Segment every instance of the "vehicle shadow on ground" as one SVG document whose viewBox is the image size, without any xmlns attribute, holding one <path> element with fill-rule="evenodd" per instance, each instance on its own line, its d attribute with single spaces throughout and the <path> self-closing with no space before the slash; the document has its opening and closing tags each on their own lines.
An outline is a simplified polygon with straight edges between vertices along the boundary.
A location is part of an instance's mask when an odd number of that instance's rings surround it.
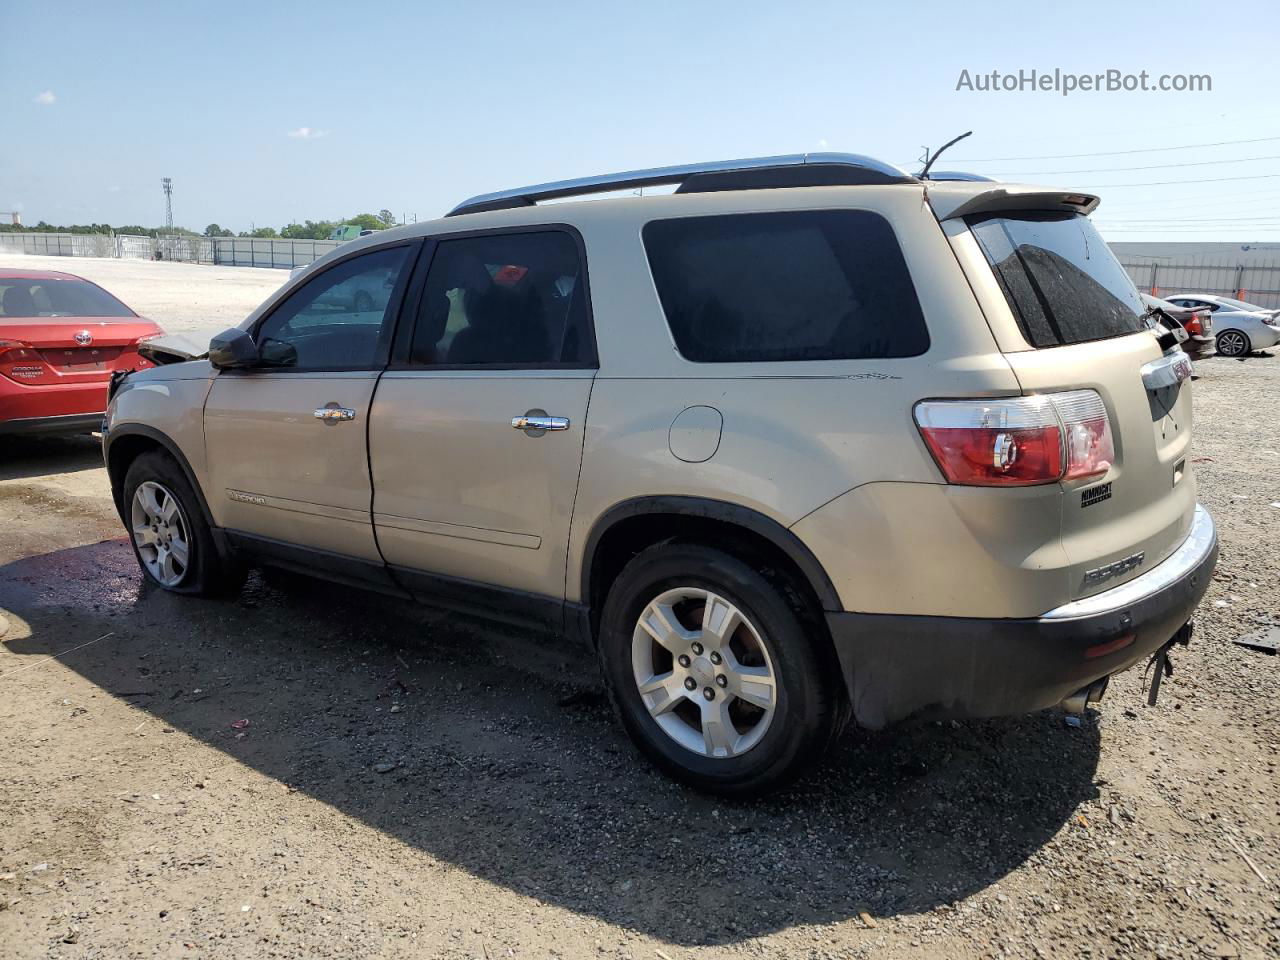
<svg viewBox="0 0 1280 960">
<path fill-rule="evenodd" d="M 731 803 L 696 794 L 656 774 L 630 747 L 599 692 L 593 658 L 565 645 L 484 630 L 404 604 L 321 583 L 254 576 L 236 601 L 198 600 L 142 588 L 126 544 L 120 540 L 38 556 L 0 567 L 0 605 L 26 622 L 30 636 L 5 636 L 6 648 L 24 656 L 57 654 L 111 630 L 115 636 L 61 656 L 60 661 L 95 684 L 246 765 L 437 858 L 525 895 L 682 945 L 727 944 L 792 926 L 933 910 L 990 886 L 1031 857 L 1067 823 L 1080 803 L 1094 796 L 1099 743 L 1096 726 L 1067 727 L 1055 712 L 1006 721 L 931 724 L 879 734 L 850 733 L 822 768 L 794 788 L 755 803 Z"/>
<path fill-rule="evenodd" d="M 65 473 L 101 468 L 103 464 L 101 441 L 92 435 L 38 437 L 10 436 L 0 437 L 0 481 Z"/>
</svg>

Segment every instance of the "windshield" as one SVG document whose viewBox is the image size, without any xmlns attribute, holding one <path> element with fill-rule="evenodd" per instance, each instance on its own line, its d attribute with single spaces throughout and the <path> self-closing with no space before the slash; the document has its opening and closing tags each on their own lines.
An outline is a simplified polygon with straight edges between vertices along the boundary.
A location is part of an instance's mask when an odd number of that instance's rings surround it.
<svg viewBox="0 0 1280 960">
<path fill-rule="evenodd" d="M 132 317 L 136 316 L 129 308 L 102 289 L 85 281 L 54 278 L 11 278 L 0 278 L 0 319 L 55 317 Z"/>
<path fill-rule="evenodd" d="M 1038 348 L 1080 343 L 1132 334 L 1146 329 L 1146 309 L 1131 279 L 1086 217 L 1071 213 L 1030 212 L 969 219 L 969 225 L 991 266 L 1028 343 Z"/>
</svg>

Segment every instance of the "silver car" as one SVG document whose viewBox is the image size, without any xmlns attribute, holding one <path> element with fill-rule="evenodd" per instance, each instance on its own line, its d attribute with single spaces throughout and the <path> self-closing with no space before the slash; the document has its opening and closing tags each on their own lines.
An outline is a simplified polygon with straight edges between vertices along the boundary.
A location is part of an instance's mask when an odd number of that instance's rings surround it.
<svg viewBox="0 0 1280 960">
<path fill-rule="evenodd" d="M 1176 305 L 1186 307 L 1208 307 L 1212 312 L 1218 354 L 1227 357 L 1243 357 L 1254 351 L 1270 348 L 1280 342 L 1280 311 L 1265 308 L 1228 297 L 1203 294 L 1176 294 L 1164 298 Z"/>
</svg>

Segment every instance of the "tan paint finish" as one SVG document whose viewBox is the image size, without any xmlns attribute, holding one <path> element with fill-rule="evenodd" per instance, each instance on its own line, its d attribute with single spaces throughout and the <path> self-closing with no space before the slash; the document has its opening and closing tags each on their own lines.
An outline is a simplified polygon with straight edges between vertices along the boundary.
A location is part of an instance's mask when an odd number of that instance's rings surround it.
<svg viewBox="0 0 1280 960">
<path fill-rule="evenodd" d="M 369 516 L 371 493 L 366 446 L 366 426 L 377 373 L 284 373 L 271 371 L 225 372 L 216 378 L 205 405 L 205 437 L 209 467 L 202 483 L 214 520 L 221 527 L 380 563 Z M 315 418 L 313 412 L 331 402 L 357 410 L 355 421 L 326 424 Z"/>
<path fill-rule="evenodd" d="M 950 247 L 917 188 L 863 187 L 721 193 L 581 204 L 582 208 L 627 204 L 640 216 L 592 218 L 579 223 L 588 245 L 601 367 L 593 392 L 580 487 L 569 550 L 568 599 L 579 600 L 584 547 L 596 520 L 616 503 L 634 497 L 662 494 L 708 497 L 750 507 L 788 527 L 854 487 L 877 480 L 939 483 L 941 478 L 914 425 L 911 407 L 925 397 L 1018 394 L 1018 383 L 996 345 Z M 894 225 L 913 276 L 931 336 L 931 347 L 923 357 L 888 360 L 701 364 L 684 360 L 676 351 L 649 272 L 640 234 L 643 223 L 662 216 L 800 209 L 867 209 L 882 213 Z M 706 463 L 683 463 L 669 450 L 669 426 L 680 411 L 695 404 L 717 408 L 725 419 L 719 448 Z M 834 581 L 850 561 L 846 551 L 822 559 Z"/>
<path fill-rule="evenodd" d="M 203 420 L 204 402 L 210 387 L 214 369 L 205 361 L 195 361 L 191 363 L 154 368 L 131 376 L 125 381 L 109 406 L 108 413 L 113 430 L 132 423 L 152 427 L 169 436 L 183 453 L 195 475 L 203 485 L 207 472 Z"/>
<path fill-rule="evenodd" d="M 1070 561 L 1060 540 L 1062 494 L 1058 485 L 993 490 L 932 483 L 872 482 L 850 491 L 793 526 L 792 531 L 810 547 L 831 578 L 844 608 L 856 612 L 979 617 L 1035 617 L 1063 602 L 1068 592 Z"/>
<path fill-rule="evenodd" d="M 369 435 L 374 477 L 374 523 L 382 553 L 388 563 L 550 596 L 562 596 L 569 527 L 582 453 L 582 442 L 594 370 L 586 370 L 510 371 L 395 371 L 384 374 L 374 402 Z M 511 427 L 511 419 L 533 410 L 570 419 L 569 429 L 532 436 Z"/>
<path fill-rule="evenodd" d="M 193 464 L 220 524 L 375 560 L 361 430 L 295 422 L 331 399 L 372 411 L 370 446 L 378 539 L 388 562 L 577 601 L 586 542 L 597 519 L 623 499 L 657 495 L 703 496 L 752 508 L 792 529 L 824 565 L 846 610 L 985 617 L 1032 617 L 1084 594 L 1083 571 L 1144 551 L 1146 571 L 1175 548 L 1191 521 L 1196 489 L 1189 462 L 1189 383 L 1165 417 L 1152 417 L 1139 368 L 1160 353 L 1146 334 L 1080 346 L 1035 350 L 1026 343 L 975 240 L 957 221 L 938 224 L 918 185 L 724 192 L 555 204 L 463 216 L 394 230 L 344 245 L 326 261 L 404 238 L 506 226 L 570 223 L 584 236 L 600 363 L 598 372 L 476 372 L 387 373 L 373 396 L 373 375 L 320 375 L 288 385 L 251 377 L 220 378 L 209 405 L 207 463 L 196 421 L 202 381 L 168 382 L 173 403 L 161 404 L 155 384 L 178 377 L 158 370 L 133 378 L 114 404 L 117 413 L 173 435 Z M 659 305 L 641 241 L 643 224 L 662 217 L 839 208 L 879 211 L 892 224 L 915 282 L 932 341 L 926 355 L 907 359 L 765 364 L 696 364 L 679 357 Z M 1117 447 L 1112 499 L 1081 509 L 1078 484 L 1016 489 L 978 489 L 946 486 L 914 427 L 912 408 L 920 399 L 1010 395 L 1079 388 L 1098 389 L 1112 418 Z M 682 410 L 712 406 L 724 416 L 720 443 L 706 462 L 685 462 L 672 453 L 672 425 Z M 571 430 L 534 439 L 510 429 L 510 418 L 536 407 L 572 420 Z M 307 505 L 302 512 L 231 501 L 228 488 Z M 307 277 L 286 284 L 245 321 L 246 328 Z M 331 377 L 346 380 L 337 396 Z"/>
<path fill-rule="evenodd" d="M 1172 553 L 1190 530 L 1196 498 L 1196 484 L 1189 457 L 1192 432 L 1191 381 L 1183 382 L 1165 417 L 1152 410 L 1141 376 L 1142 366 L 1162 356 L 1155 338 L 1145 333 L 1065 347 L 1034 349 L 1027 343 L 973 235 L 954 221 L 943 224 L 954 250 L 980 301 L 991 328 L 1025 394 L 1086 388 L 1098 391 L 1107 407 L 1116 447 L 1116 461 L 1107 476 L 1063 485 L 1061 535 L 1063 548 L 1071 559 L 1068 586 L 1070 600 L 1108 589 L 1144 573 Z M 1145 561 L 1124 574 L 1087 587 L 1084 582 L 1084 572 L 1142 552 Z M 1113 496 L 1086 508 L 1081 506 L 1080 491 L 1110 481 Z"/>
</svg>

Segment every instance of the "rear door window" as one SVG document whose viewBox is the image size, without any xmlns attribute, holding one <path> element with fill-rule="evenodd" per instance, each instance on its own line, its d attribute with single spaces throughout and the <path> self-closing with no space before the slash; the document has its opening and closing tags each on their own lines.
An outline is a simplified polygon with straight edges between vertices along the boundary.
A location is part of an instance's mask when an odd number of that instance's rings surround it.
<svg viewBox="0 0 1280 960">
<path fill-rule="evenodd" d="M 469 367 L 486 365 L 516 368 L 591 366 L 594 362 L 584 265 L 576 239 L 564 229 L 513 233 L 493 233 L 440 241 L 433 257 L 421 299 L 409 359 L 411 366 Z"/>
<path fill-rule="evenodd" d="M 969 224 L 995 274 L 1028 343 L 1039 348 L 1082 343 L 1126 335 L 1148 329 L 1146 309 L 1133 282 L 1087 218 L 1077 214 L 1050 212 L 972 218 Z"/>
<path fill-rule="evenodd" d="M 890 358 L 916 356 L 928 350 L 929 338 L 911 276 L 891 227 L 881 215 L 869 211 L 839 210 L 727 215 L 658 220 L 644 226 L 643 239 L 656 287 L 677 349 L 688 360 L 706 363 Z"/>
</svg>

